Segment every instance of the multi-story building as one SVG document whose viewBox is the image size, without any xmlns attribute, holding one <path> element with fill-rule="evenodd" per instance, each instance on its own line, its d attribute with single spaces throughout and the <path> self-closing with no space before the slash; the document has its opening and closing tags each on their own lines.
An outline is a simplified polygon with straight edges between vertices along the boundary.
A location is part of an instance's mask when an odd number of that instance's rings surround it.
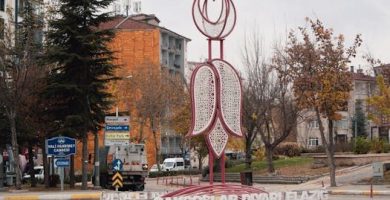
<svg viewBox="0 0 390 200">
<path fill-rule="evenodd" d="M 117 75 L 125 77 L 130 76 L 132 72 L 141 66 L 147 66 L 155 68 L 159 70 L 163 68 L 167 70 L 172 74 L 181 74 L 184 78 L 184 70 L 187 64 L 187 43 L 191 40 L 173 31 L 159 25 L 160 21 L 155 15 L 137 14 L 128 16 L 117 16 L 111 21 L 101 25 L 101 28 L 111 28 L 115 30 L 115 37 L 109 45 L 110 49 L 114 51 L 115 63 L 121 67 Z M 160 139 L 160 153 L 162 157 L 183 156 L 183 150 L 182 137 L 169 128 L 169 124 L 165 124 L 159 133 Z M 154 157 L 155 152 L 148 152 L 148 163 L 151 164 L 155 163 Z M 154 143 L 146 141 L 146 145 L 154 145 Z M 126 110 L 127 108 L 119 106 L 119 110 Z"/>
<path fill-rule="evenodd" d="M 390 118 L 388 117 L 382 116 L 382 118 L 381 123 L 377 125 L 372 128 L 376 136 L 380 138 L 385 139 L 390 142 Z M 374 70 L 375 76 L 382 75 L 383 75 L 386 84 L 390 85 L 390 64 L 386 64 L 376 67 L 374 67 Z"/>
<path fill-rule="evenodd" d="M 355 73 L 353 65 L 351 68 L 352 80 L 352 90 L 350 93 L 350 98 L 348 101 L 348 105 L 345 110 L 342 110 L 338 112 L 341 116 L 341 120 L 334 121 L 334 141 L 337 143 L 346 143 L 356 136 L 356 132 L 353 132 L 352 126 L 354 126 L 354 119 L 356 108 L 357 101 L 361 101 L 362 109 L 367 118 L 368 111 L 368 107 L 366 105 L 366 99 L 370 97 L 374 94 L 376 85 L 375 81 L 375 77 L 370 76 L 364 74 L 362 69 L 358 69 Z M 301 123 L 298 123 L 297 128 L 298 129 L 297 140 L 299 144 L 307 148 L 314 148 L 323 144 L 321 138 L 319 129 L 319 125 L 314 112 L 310 111 L 307 111 L 304 116 Z M 366 132 L 369 137 L 378 137 L 378 134 L 376 134 L 374 129 L 375 125 L 371 121 L 367 120 L 366 128 Z M 326 132 L 328 132 L 328 122 L 326 118 L 322 118 L 322 122 Z"/>
</svg>

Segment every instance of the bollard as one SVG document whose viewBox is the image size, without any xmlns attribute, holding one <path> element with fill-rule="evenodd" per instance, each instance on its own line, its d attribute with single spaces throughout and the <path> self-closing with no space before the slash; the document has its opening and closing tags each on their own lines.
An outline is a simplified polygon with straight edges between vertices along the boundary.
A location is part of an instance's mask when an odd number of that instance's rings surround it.
<svg viewBox="0 0 390 200">
<path fill-rule="evenodd" d="M 373 199 L 373 185 L 371 182 L 370 189 L 370 199 Z"/>
<path fill-rule="evenodd" d="M 171 177 L 171 181 L 170 183 L 172 186 L 173 182 L 173 177 Z"/>
<path fill-rule="evenodd" d="M 322 181 L 322 188 L 325 188 L 324 181 Z"/>
<path fill-rule="evenodd" d="M 157 177 L 157 186 L 159 183 L 159 177 Z"/>
<path fill-rule="evenodd" d="M 183 178 L 183 185 L 186 186 L 186 180 L 187 179 Z"/>
</svg>

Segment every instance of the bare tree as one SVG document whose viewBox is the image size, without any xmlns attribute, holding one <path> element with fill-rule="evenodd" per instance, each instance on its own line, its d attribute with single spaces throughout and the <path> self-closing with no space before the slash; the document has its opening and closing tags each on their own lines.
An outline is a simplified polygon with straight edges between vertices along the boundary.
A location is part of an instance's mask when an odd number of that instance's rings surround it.
<svg viewBox="0 0 390 200">
<path fill-rule="evenodd" d="M 40 28 L 36 14 L 32 9 L 32 1 L 27 1 L 24 13 L 24 19 L 19 26 L 12 27 L 13 23 L 12 10 L 8 9 L 9 21 L 5 22 L 5 26 L 0 28 L 4 30 L 3 39 L 0 39 L 0 106 L 3 106 L 6 115 L 10 125 L 11 133 L 11 141 L 14 158 L 14 163 L 13 163 L 16 174 L 16 188 L 21 190 L 21 172 L 19 164 L 19 154 L 18 129 L 16 125 L 16 121 L 22 111 L 27 107 L 30 96 L 34 90 L 34 84 L 41 77 L 37 75 L 41 69 L 38 63 L 38 57 L 41 51 L 40 44 L 36 39 L 35 34 Z"/>
<path fill-rule="evenodd" d="M 131 76 L 121 90 L 126 96 L 124 100 L 128 98 L 128 107 L 131 111 L 132 115 L 136 117 L 141 123 L 140 135 L 138 136 L 140 141 L 144 136 L 142 130 L 144 126 L 149 128 L 152 133 L 154 145 L 153 145 L 156 156 L 156 161 L 160 170 L 160 145 L 161 131 L 164 126 L 169 125 L 167 123 L 168 119 L 171 119 L 175 109 L 184 105 L 183 99 L 186 98 L 184 92 L 185 90 L 184 81 L 180 74 L 173 73 L 169 73 L 168 70 L 158 65 L 150 63 L 146 63 L 139 66 L 131 71 Z"/>
</svg>

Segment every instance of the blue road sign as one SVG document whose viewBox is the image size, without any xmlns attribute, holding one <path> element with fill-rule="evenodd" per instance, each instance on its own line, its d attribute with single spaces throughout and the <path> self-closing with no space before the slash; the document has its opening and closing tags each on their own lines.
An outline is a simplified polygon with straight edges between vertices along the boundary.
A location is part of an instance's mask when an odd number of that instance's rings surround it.
<svg viewBox="0 0 390 200">
<path fill-rule="evenodd" d="M 122 171 L 123 169 L 123 164 L 121 160 L 119 159 L 115 159 L 112 164 L 113 171 Z"/>
<path fill-rule="evenodd" d="M 46 140 L 46 151 L 48 155 L 60 156 L 64 157 L 70 155 L 72 155 L 76 153 L 76 140 L 72 138 L 66 137 L 61 137 L 56 137 Z"/>
<path fill-rule="evenodd" d="M 55 163 L 56 166 L 59 167 L 69 167 L 70 165 L 70 159 L 68 158 L 58 158 Z"/>
<path fill-rule="evenodd" d="M 105 130 L 108 131 L 129 131 L 129 125 L 106 125 Z"/>
</svg>

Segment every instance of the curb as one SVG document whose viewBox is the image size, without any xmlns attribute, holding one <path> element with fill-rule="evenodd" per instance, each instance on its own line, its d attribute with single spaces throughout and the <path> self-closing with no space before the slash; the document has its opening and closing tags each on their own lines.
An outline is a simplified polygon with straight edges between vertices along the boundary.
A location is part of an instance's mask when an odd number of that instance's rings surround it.
<svg viewBox="0 0 390 200">
<path fill-rule="evenodd" d="M 370 196 L 371 192 L 370 190 L 329 190 L 328 193 L 332 195 L 361 195 Z M 383 191 L 372 191 L 372 195 L 375 196 L 390 196 L 390 191 L 385 191 L 381 190 Z"/>
<path fill-rule="evenodd" d="M 19 199 L 28 200 L 71 200 L 75 199 L 80 200 L 100 200 L 101 194 L 101 192 L 94 192 L 96 193 L 91 193 L 81 194 L 83 193 L 75 194 L 52 194 L 32 195 L 27 195 L 29 194 L 23 195 L 19 195 L 21 194 L 15 195 L 7 195 L 0 197 L 0 200 L 21 200 Z"/>
</svg>

